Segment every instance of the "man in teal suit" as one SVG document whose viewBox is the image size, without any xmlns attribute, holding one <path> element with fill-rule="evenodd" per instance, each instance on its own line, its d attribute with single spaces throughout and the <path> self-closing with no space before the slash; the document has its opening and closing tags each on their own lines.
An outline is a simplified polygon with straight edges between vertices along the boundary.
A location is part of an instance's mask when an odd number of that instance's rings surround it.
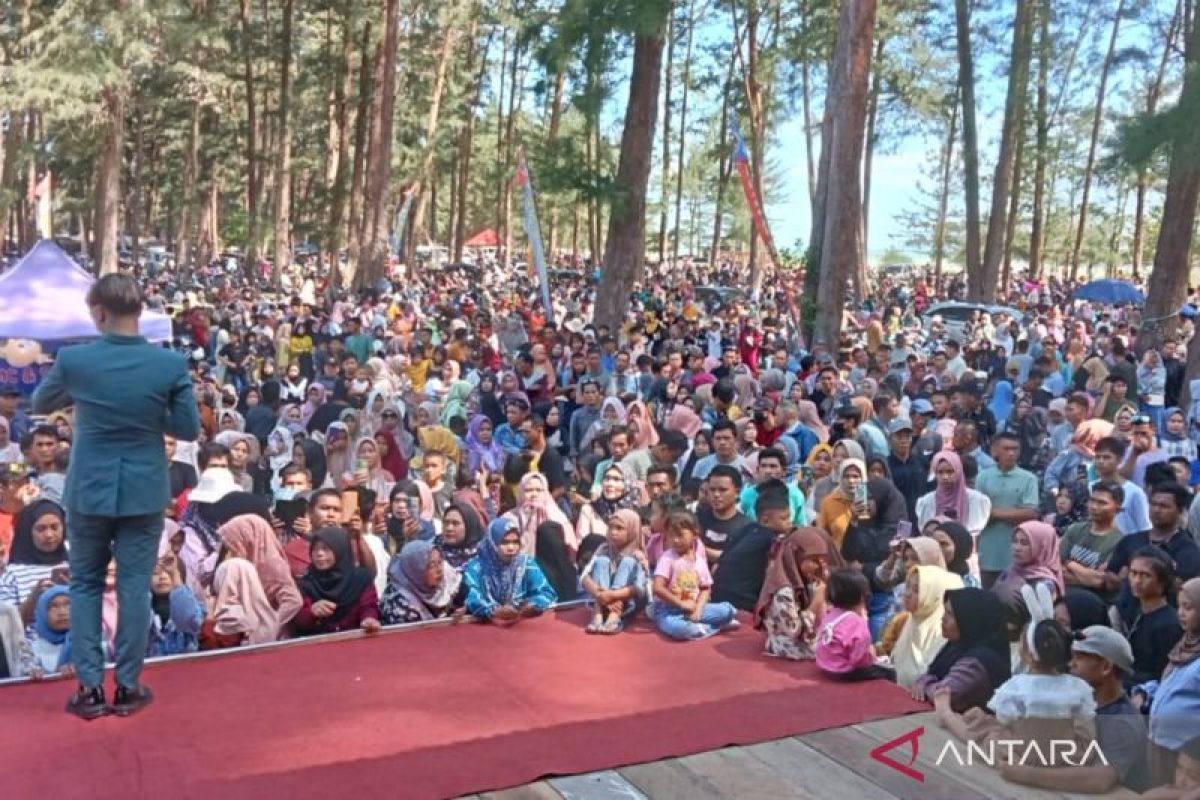
<svg viewBox="0 0 1200 800">
<path fill-rule="evenodd" d="M 199 436 L 200 422 L 188 368 L 182 356 L 150 344 L 137 333 L 143 298 L 135 281 L 127 275 L 113 274 L 100 278 L 89 291 L 86 302 L 101 337 L 95 342 L 60 349 L 50 372 L 33 396 L 34 413 L 46 414 L 73 404 L 75 411 L 75 430 L 64 497 L 68 518 L 72 657 L 80 687 L 67 703 L 67 711 L 89 720 L 111 712 L 125 717 L 150 703 L 153 694 L 139 682 L 151 623 L 150 584 L 170 495 L 164 433 L 189 441 Z M 101 636 L 101 602 L 109 560 L 116 557 L 119 624 L 116 636 L 116 689 L 111 707 L 106 703 L 103 686 L 104 653 Z"/>
</svg>

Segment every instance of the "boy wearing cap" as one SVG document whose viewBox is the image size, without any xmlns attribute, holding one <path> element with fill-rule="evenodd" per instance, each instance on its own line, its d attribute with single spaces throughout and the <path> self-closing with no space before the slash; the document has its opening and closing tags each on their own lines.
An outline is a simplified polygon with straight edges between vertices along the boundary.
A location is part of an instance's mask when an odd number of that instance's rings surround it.
<svg viewBox="0 0 1200 800">
<path fill-rule="evenodd" d="M 1113 790 L 1119 783 L 1134 791 L 1146 790 L 1148 782 L 1145 758 L 1147 736 L 1146 723 L 1125 694 L 1122 683 L 1122 674 L 1133 670 L 1133 656 L 1129 643 L 1120 633 L 1106 626 L 1096 625 L 1082 630 L 1080 639 L 1074 642 L 1071 672 L 1091 686 L 1096 704 L 1096 736 L 1105 762 L 1081 766 L 1060 765 L 1052 767 L 1012 765 L 1001 767 L 1001 775 L 1009 781 L 1047 789 L 1077 793 L 1104 793 Z"/>
</svg>

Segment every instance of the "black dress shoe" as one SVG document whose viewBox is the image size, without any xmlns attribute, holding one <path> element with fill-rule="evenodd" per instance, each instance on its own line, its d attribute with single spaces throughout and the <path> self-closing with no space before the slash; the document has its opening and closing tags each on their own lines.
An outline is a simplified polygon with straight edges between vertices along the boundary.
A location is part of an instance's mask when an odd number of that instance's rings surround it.
<svg viewBox="0 0 1200 800">
<path fill-rule="evenodd" d="M 77 690 L 69 699 L 66 705 L 66 711 L 85 720 L 92 720 L 107 715 L 110 710 L 106 702 L 103 686 L 87 687 L 80 685 Z"/>
<path fill-rule="evenodd" d="M 147 686 L 140 684 L 133 689 L 118 685 L 116 690 L 111 708 L 116 715 L 124 717 L 129 716 L 139 711 L 153 701 L 153 694 Z"/>
</svg>

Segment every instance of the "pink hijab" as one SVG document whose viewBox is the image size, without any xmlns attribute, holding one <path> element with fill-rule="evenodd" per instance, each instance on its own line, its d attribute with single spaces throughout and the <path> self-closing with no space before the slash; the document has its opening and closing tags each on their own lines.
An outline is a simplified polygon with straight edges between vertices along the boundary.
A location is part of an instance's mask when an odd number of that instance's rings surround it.
<svg viewBox="0 0 1200 800">
<path fill-rule="evenodd" d="M 536 556 L 536 532 L 538 527 L 545 522 L 555 522 L 562 527 L 566 546 L 577 552 L 580 542 L 570 521 L 557 505 L 551 495 L 547 480 L 541 473 L 531 472 L 522 477 L 518 486 L 517 507 L 502 516 L 517 523 L 521 533 L 521 545 L 523 553 Z M 526 500 L 527 491 L 535 483 L 540 483 L 543 493 L 541 501 L 536 504 Z"/>
<path fill-rule="evenodd" d="M 292 576 L 285 552 L 270 525 L 256 514 L 244 514 L 233 518 L 217 530 L 224 544 L 235 549 L 254 565 L 263 591 L 272 605 L 278 611 L 280 622 L 288 622 L 303 608 L 303 600 Z"/>
<path fill-rule="evenodd" d="M 635 444 L 635 449 L 647 449 L 659 443 L 659 436 L 644 402 L 637 400 L 631 403 L 627 410 L 627 424 L 636 423 L 638 432 Z"/>
<path fill-rule="evenodd" d="M 667 415 L 665 425 L 667 429 L 681 432 L 690 438 L 694 438 L 699 432 L 703 426 L 701 418 L 690 408 L 685 405 L 676 404 Z"/>
<path fill-rule="evenodd" d="M 281 623 L 264 590 L 254 565 L 245 559 L 237 558 L 228 558 L 219 565 L 213 576 L 213 588 L 216 593 L 213 616 L 216 633 L 224 635 L 245 634 L 247 644 L 256 644 L 274 641 L 279 638 Z"/>
<path fill-rule="evenodd" d="M 1056 586 L 1057 596 L 1061 597 L 1064 593 L 1064 583 L 1059 550 L 1059 541 L 1055 528 L 1050 524 L 1038 521 L 1028 521 L 1017 526 L 1014 532 L 1024 532 L 1030 540 L 1034 560 L 1029 564 L 1021 566 L 1013 563 L 1007 574 L 1019 577 L 1027 582 L 1037 580 L 1051 580 Z"/>
<path fill-rule="evenodd" d="M 933 456 L 930 467 L 931 472 L 935 474 L 939 465 L 944 462 L 948 464 L 953 468 L 956 478 L 954 486 L 948 488 L 943 486 L 938 481 L 935 493 L 935 513 L 940 514 L 951 508 L 957 515 L 957 522 L 965 526 L 968 518 L 968 496 L 965 478 L 961 460 L 956 452 L 944 450 Z"/>
<path fill-rule="evenodd" d="M 809 400 L 801 400 L 796 403 L 798 411 L 798 421 L 816 434 L 820 443 L 827 443 L 829 439 L 829 429 L 821 420 L 816 404 Z"/>
</svg>

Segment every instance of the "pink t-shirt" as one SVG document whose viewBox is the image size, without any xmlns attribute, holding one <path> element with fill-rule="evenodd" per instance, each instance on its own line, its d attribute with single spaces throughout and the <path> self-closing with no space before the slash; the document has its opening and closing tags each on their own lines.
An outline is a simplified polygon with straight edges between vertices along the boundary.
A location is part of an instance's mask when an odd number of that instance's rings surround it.
<svg viewBox="0 0 1200 800">
<path fill-rule="evenodd" d="M 871 650 L 872 641 L 867 619 L 855 612 L 831 607 L 825 614 L 816 637 L 816 663 L 824 671 L 842 674 L 873 665 L 874 659 Z"/>
<path fill-rule="evenodd" d="M 665 578 L 671 592 L 682 600 L 695 600 L 701 591 L 710 588 L 712 584 L 711 574 L 708 568 L 706 556 L 702 548 L 700 548 L 688 557 L 680 556 L 673 548 L 664 551 L 655 568 L 655 576 Z"/>
</svg>

